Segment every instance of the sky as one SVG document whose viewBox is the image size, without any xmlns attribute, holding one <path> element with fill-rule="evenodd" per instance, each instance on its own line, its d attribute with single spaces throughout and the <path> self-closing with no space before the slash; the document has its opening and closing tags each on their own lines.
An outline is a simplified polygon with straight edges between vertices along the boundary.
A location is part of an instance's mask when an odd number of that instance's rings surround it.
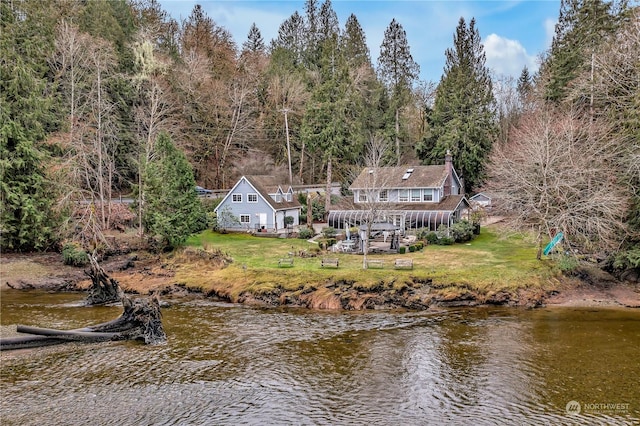
<svg viewBox="0 0 640 426">
<path fill-rule="evenodd" d="M 494 74 L 518 77 L 525 65 L 533 73 L 539 69 L 539 55 L 550 48 L 561 0 L 511 1 L 487 0 L 464 1 L 426 0 L 331 0 L 342 29 L 348 17 L 353 13 L 364 30 L 371 55 L 372 62 L 376 65 L 385 30 L 394 17 L 405 30 L 413 59 L 420 65 L 420 80 L 438 82 L 443 74 L 446 49 L 453 46 L 453 36 L 461 16 L 468 22 L 474 17 L 485 49 L 486 64 Z M 255 22 L 267 46 L 277 35 L 280 24 L 297 11 L 304 16 L 304 0 L 257 1 L 253 0 L 159 0 L 162 7 L 175 19 L 179 21 L 187 18 L 196 4 L 200 4 L 206 13 L 218 25 L 227 29 L 239 47 L 246 40 L 251 25 Z"/>
</svg>

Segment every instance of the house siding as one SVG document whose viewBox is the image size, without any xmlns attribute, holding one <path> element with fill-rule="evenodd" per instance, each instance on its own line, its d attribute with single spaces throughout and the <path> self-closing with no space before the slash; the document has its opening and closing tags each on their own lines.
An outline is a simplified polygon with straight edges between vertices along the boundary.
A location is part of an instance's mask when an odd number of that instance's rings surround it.
<svg viewBox="0 0 640 426">
<path fill-rule="evenodd" d="M 433 199 L 429 202 L 437 203 L 441 201 L 442 197 L 442 190 L 437 188 L 421 188 L 413 188 L 391 189 L 388 190 L 388 203 L 416 203 L 416 201 L 411 201 L 411 193 L 412 189 L 417 189 L 421 190 L 419 203 L 424 203 L 423 196 L 424 192 L 428 192 L 432 194 Z M 368 191 L 360 190 L 354 190 L 354 203 L 358 204 L 362 204 L 365 202 L 360 202 L 359 199 L 361 193 L 365 193 Z M 400 201 L 400 191 L 408 191 L 408 197 L 409 201 Z"/>
<path fill-rule="evenodd" d="M 235 217 L 240 221 L 240 215 L 249 215 L 250 219 L 250 223 L 235 223 L 227 227 L 230 229 L 241 229 L 254 230 L 260 223 L 260 214 L 266 214 L 266 228 L 274 228 L 275 226 L 273 210 L 249 183 L 243 178 L 217 208 L 217 211 L 228 208 Z M 258 194 L 257 202 L 248 202 L 247 194 Z M 242 202 L 232 202 L 233 194 L 242 194 Z"/>
<path fill-rule="evenodd" d="M 280 208 L 273 206 L 273 200 L 276 194 L 285 195 L 290 194 L 292 200 L 294 198 L 291 190 L 284 193 L 279 189 L 272 194 L 267 195 L 263 190 L 258 187 L 254 187 L 246 177 L 242 177 L 227 195 L 216 209 L 216 213 L 222 210 L 227 210 L 240 222 L 227 225 L 227 229 L 232 230 L 248 230 L 252 231 L 257 229 L 264 228 L 270 230 L 274 229 L 279 230 L 285 228 L 284 219 L 287 216 L 292 216 L 294 220 L 293 225 L 295 226 L 299 225 L 299 217 L 300 213 L 299 208 L 290 207 L 285 204 Z M 258 197 L 256 202 L 249 202 L 248 197 L 249 194 L 254 194 Z M 249 215 L 249 223 L 239 221 L 242 215 Z M 242 198 L 240 202 L 233 202 L 234 195 L 241 195 Z M 264 199 L 267 197 L 269 202 Z"/>
</svg>

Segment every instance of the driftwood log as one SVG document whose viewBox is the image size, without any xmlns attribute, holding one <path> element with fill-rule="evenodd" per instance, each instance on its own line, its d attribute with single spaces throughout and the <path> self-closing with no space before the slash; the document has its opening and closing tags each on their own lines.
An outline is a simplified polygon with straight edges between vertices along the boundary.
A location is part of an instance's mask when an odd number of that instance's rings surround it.
<svg viewBox="0 0 640 426">
<path fill-rule="evenodd" d="M 98 263 L 96 258 L 90 255 L 91 270 L 89 272 L 85 271 L 85 274 L 91 278 L 92 283 L 87 296 L 86 303 L 88 305 L 100 305 L 110 303 L 119 302 L 123 296 L 123 292 L 120 287 L 118 281 L 108 276 L 108 275 Z"/>
<path fill-rule="evenodd" d="M 59 330 L 18 325 L 17 332 L 30 334 L 24 336 L 8 337 L 0 339 L 0 350 L 20 349 L 37 347 L 58 344 L 72 341 L 81 342 L 97 342 L 111 340 L 141 340 L 148 344 L 160 344 L 166 342 L 167 337 L 163 328 L 159 299 L 157 295 L 152 297 L 132 299 L 124 295 L 116 280 L 108 276 L 93 257 L 91 257 L 92 265 L 91 276 L 94 288 L 98 289 L 93 293 L 90 289 L 89 300 L 102 300 L 101 304 L 113 301 L 121 301 L 123 306 L 123 313 L 117 319 L 101 324 L 73 330 Z M 114 300 L 110 300 L 114 293 L 119 296 Z M 92 305 L 97 303 L 91 303 L 88 299 L 87 304 Z"/>
<path fill-rule="evenodd" d="M 125 295 L 122 299 L 124 310 L 120 317 L 109 322 L 79 329 L 69 330 L 61 330 L 17 325 L 17 332 L 31 334 L 27 336 L 8 337 L 0 339 L 0 350 L 22 349 L 52 345 L 68 342 L 96 342 L 112 340 L 141 340 L 148 344 L 160 344 L 166 342 L 166 336 L 162 324 L 158 297 L 131 299 Z"/>
</svg>

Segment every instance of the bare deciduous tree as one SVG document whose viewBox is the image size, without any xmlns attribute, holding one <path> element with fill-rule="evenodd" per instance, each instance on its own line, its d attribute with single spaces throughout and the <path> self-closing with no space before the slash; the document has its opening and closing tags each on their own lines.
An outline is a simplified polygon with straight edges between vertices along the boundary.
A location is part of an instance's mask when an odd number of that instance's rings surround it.
<svg viewBox="0 0 640 426">
<path fill-rule="evenodd" d="M 107 89 L 107 81 L 112 75 L 115 59 L 112 45 L 105 41 L 80 32 L 77 28 L 63 21 L 58 27 L 55 42 L 55 49 L 49 61 L 57 73 L 63 89 L 62 95 L 68 108 L 69 124 L 68 137 L 64 138 L 67 154 L 64 160 L 63 168 L 68 176 L 69 188 L 65 193 L 65 200 L 75 203 L 82 201 L 91 203 L 90 227 L 85 220 L 82 235 L 94 234 L 88 238 L 93 241 L 104 240 L 101 232 L 110 226 L 112 188 L 115 175 L 115 158 L 117 135 L 115 107 Z"/>
<path fill-rule="evenodd" d="M 136 125 L 136 134 L 138 141 L 138 157 L 137 161 L 138 169 L 138 226 L 141 237 L 143 230 L 142 219 L 145 205 L 144 180 L 146 166 L 153 158 L 156 138 L 160 132 L 165 131 L 172 135 L 177 133 L 178 124 L 175 119 L 176 109 L 170 99 L 167 86 L 164 80 L 164 75 L 166 68 L 164 61 L 155 54 L 150 34 L 142 30 L 139 35 L 139 41 L 135 44 L 134 49 L 138 71 L 134 78 L 139 93 L 138 104 L 135 110 L 134 121 Z"/>
<path fill-rule="evenodd" d="M 599 252 L 617 248 L 624 228 L 623 217 L 627 207 L 627 198 L 618 179 L 620 144 L 610 127 L 582 116 L 574 110 L 553 109 L 547 105 L 532 112 L 522 119 L 514 129 L 508 142 L 494 146 L 490 168 L 490 179 L 488 188 L 495 193 L 500 201 L 499 210 L 508 215 L 508 222 L 517 229 L 529 228 L 537 232 L 540 259 L 543 235 L 551 236 L 560 231 L 564 233 L 565 239 L 571 247 L 586 252 Z"/>
<path fill-rule="evenodd" d="M 367 258 L 369 250 L 369 242 L 371 235 L 373 224 L 379 221 L 383 215 L 388 203 L 383 199 L 385 198 L 382 193 L 388 189 L 389 183 L 387 178 L 388 174 L 381 173 L 381 168 L 390 165 L 390 159 L 396 160 L 392 155 L 392 145 L 390 141 L 379 136 L 375 135 L 368 140 L 365 147 L 364 166 L 368 173 L 368 177 L 366 180 L 365 188 L 360 189 L 358 207 L 363 212 L 360 225 L 364 225 L 366 228 L 362 246 L 363 252 L 363 269 L 367 269 Z"/>
</svg>

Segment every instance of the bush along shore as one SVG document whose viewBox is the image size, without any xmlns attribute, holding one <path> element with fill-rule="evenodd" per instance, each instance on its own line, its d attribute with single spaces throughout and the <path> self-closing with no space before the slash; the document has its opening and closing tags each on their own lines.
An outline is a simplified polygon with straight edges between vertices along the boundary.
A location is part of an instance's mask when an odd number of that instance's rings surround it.
<svg viewBox="0 0 640 426">
<path fill-rule="evenodd" d="M 185 247 L 168 254 L 154 254 L 130 248 L 117 255 L 103 258 L 101 264 L 126 292 L 142 294 L 156 292 L 164 296 L 195 294 L 224 301 L 262 306 L 282 306 L 345 310 L 446 307 L 493 305 L 536 307 L 547 304 L 627 306 L 640 308 L 640 290 L 637 282 L 621 282 L 595 267 L 572 265 L 571 270 L 563 270 L 564 262 L 551 258 L 536 261 L 536 245 L 524 235 L 503 235 L 500 226 L 485 227 L 478 237 L 466 243 L 445 246 L 428 244 L 405 253 L 367 255 L 371 267 L 363 269 L 363 256 L 320 250 L 318 245 L 306 240 L 259 238 L 246 234 L 220 234 L 207 231 L 190 238 Z M 3 288 L 43 288 L 55 290 L 85 290 L 89 282 L 81 266 L 63 266 L 60 253 L 36 256 L 18 255 L 2 256 Z M 412 268 L 396 269 L 396 260 L 402 260 L 401 265 L 411 264 Z M 332 260 L 332 267 L 323 267 L 323 258 Z"/>
</svg>

